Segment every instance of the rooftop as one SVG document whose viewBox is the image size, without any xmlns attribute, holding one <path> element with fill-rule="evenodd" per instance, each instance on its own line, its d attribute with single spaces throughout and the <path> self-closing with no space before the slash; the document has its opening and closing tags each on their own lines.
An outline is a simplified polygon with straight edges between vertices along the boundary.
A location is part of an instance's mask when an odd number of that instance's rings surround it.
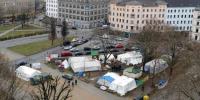
<svg viewBox="0 0 200 100">
<path fill-rule="evenodd" d="M 200 6 L 200 0 L 166 0 L 167 4 L 168 2 L 168 7 L 196 7 Z"/>
<path fill-rule="evenodd" d="M 150 6 L 156 6 L 161 4 L 165 4 L 163 5 L 168 4 L 163 0 L 129 0 L 125 2 L 120 2 L 116 4 L 120 6 L 129 5 L 137 5 Z"/>
</svg>

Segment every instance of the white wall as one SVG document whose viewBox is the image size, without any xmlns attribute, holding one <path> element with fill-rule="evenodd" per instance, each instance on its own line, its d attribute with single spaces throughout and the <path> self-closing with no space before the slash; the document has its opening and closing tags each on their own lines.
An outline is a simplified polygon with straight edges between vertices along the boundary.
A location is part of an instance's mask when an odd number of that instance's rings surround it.
<svg viewBox="0 0 200 100">
<path fill-rule="evenodd" d="M 165 13 L 166 13 L 165 16 L 165 23 L 169 24 L 168 25 L 176 27 L 176 30 L 179 31 L 190 31 L 192 30 L 192 26 L 193 12 L 195 8 L 196 7 L 168 7 Z"/>
<path fill-rule="evenodd" d="M 57 18 L 58 16 L 58 0 L 46 0 L 46 14 L 47 16 Z"/>
</svg>

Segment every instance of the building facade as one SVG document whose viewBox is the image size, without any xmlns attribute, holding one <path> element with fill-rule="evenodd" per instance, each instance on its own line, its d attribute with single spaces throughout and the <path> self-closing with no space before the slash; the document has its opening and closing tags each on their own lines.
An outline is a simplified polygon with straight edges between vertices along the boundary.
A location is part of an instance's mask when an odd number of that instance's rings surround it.
<svg viewBox="0 0 200 100">
<path fill-rule="evenodd" d="M 199 41 L 200 43 L 200 8 L 196 8 L 194 11 L 193 15 L 193 19 L 192 30 L 192 34 L 191 38 L 196 41 Z"/>
<path fill-rule="evenodd" d="M 58 0 L 58 20 L 63 20 L 65 19 L 68 23 L 71 26 L 79 28 L 91 28 L 100 26 L 102 23 L 107 17 L 108 12 L 108 8 L 109 0 Z"/>
<path fill-rule="evenodd" d="M 18 15 L 22 13 L 34 13 L 35 11 L 35 0 L 0 0 L 0 6 L 3 10 L 5 16 L 9 16 L 15 14 L 13 15 Z"/>
<path fill-rule="evenodd" d="M 57 18 L 58 18 L 58 0 L 46 0 L 46 15 L 50 17 Z"/>
<path fill-rule="evenodd" d="M 195 8 L 200 5 L 200 0 L 167 0 L 165 1 L 169 4 L 166 6 L 168 6 L 166 11 L 165 22 L 170 26 L 174 27 L 176 31 L 187 31 L 191 32 L 192 31 L 192 27 L 193 13 Z"/>
<path fill-rule="evenodd" d="M 144 29 L 146 25 L 151 24 L 161 24 L 156 27 L 158 30 L 162 30 L 163 28 L 164 23 L 165 15 L 164 16 L 167 6 L 166 2 L 162 0 L 136 0 L 132 1 L 128 0 L 130 1 L 116 2 L 111 2 L 110 7 L 110 12 L 109 17 L 110 27 L 115 30 L 124 31 L 126 32 L 137 33 Z"/>
</svg>

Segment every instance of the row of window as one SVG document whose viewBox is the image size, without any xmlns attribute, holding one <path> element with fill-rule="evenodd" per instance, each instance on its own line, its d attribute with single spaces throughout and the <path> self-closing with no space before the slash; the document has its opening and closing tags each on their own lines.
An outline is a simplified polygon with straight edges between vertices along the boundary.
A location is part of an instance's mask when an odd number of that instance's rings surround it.
<svg viewBox="0 0 200 100">
<path fill-rule="evenodd" d="M 49 8 L 45 9 L 50 12 L 52 11 L 57 12 L 57 9 Z"/>
<path fill-rule="evenodd" d="M 112 24 L 110 25 L 114 28 L 119 28 L 129 30 L 133 30 L 138 31 L 143 29 L 143 30 L 147 27 L 145 26 L 141 27 L 137 26 L 128 26 L 124 25 L 120 24 L 122 25 L 118 24 Z M 163 30 L 163 26 L 148 26 L 148 28 L 156 29 L 159 30 Z"/>
<path fill-rule="evenodd" d="M 130 12 L 128 11 L 137 12 L 135 11 L 140 12 L 140 11 L 147 12 L 159 12 L 157 11 L 161 12 L 165 12 L 165 9 L 141 9 L 143 10 L 139 9 L 135 10 L 137 9 L 127 9 L 125 10 L 125 8 L 116 8 L 117 11 L 124 11 Z M 113 10 L 115 10 L 115 7 L 113 7 Z"/>
<path fill-rule="evenodd" d="M 166 21 L 168 22 L 166 23 L 171 25 L 172 24 L 177 24 L 175 25 L 180 24 L 192 24 L 192 23 L 191 19 L 190 21 Z"/>
<path fill-rule="evenodd" d="M 74 4 L 67 4 L 59 3 L 59 7 L 63 7 L 74 8 L 78 9 L 82 8 L 80 9 L 88 8 L 92 9 L 103 8 L 107 7 L 109 5 L 104 4 L 94 5 L 88 5 L 84 4 L 86 5 Z"/>
<path fill-rule="evenodd" d="M 79 20 L 88 21 L 97 20 L 105 18 L 106 15 L 93 16 L 87 17 L 74 15 L 64 14 L 59 13 L 59 17 L 61 17 L 67 19 L 74 19 Z"/>
<path fill-rule="evenodd" d="M 57 7 L 57 5 L 53 4 L 47 4 L 47 7 Z"/>
<path fill-rule="evenodd" d="M 193 15 L 187 15 L 189 16 L 185 15 L 168 15 L 167 18 L 193 18 Z"/>
<path fill-rule="evenodd" d="M 75 10 L 67 9 L 63 9 L 59 8 L 59 12 L 63 12 L 64 14 L 64 12 L 69 13 L 78 14 L 91 15 L 102 14 L 107 13 L 107 9 L 96 10 L 92 11 L 85 11 Z"/>
<path fill-rule="evenodd" d="M 159 24 L 164 23 L 164 20 L 159 21 L 161 20 L 138 20 L 137 19 L 136 24 L 157 24 L 158 23 Z M 120 19 L 116 18 L 117 19 L 112 18 L 112 21 L 115 22 L 115 21 L 121 23 L 125 23 L 125 20 L 124 19 Z M 126 23 L 134 24 L 134 20 L 129 21 L 131 20 L 126 20 Z"/>
<path fill-rule="evenodd" d="M 190 10 L 187 9 L 183 10 L 185 9 L 180 10 L 179 8 L 178 10 L 176 9 L 172 10 L 168 10 L 168 13 L 181 13 L 179 12 L 185 13 L 190 12 L 190 13 L 194 11 L 195 10 L 189 9 Z"/>
<path fill-rule="evenodd" d="M 143 18 L 156 18 L 156 17 L 160 18 L 164 18 L 164 14 L 142 14 L 142 19 Z M 138 14 L 139 15 L 131 14 L 130 13 L 131 18 L 140 18 L 141 16 Z M 116 16 L 125 17 L 125 14 L 123 13 L 116 13 Z M 126 14 L 127 19 L 129 16 L 129 14 Z M 115 16 L 115 14 L 113 11 L 112 15 Z"/>
</svg>

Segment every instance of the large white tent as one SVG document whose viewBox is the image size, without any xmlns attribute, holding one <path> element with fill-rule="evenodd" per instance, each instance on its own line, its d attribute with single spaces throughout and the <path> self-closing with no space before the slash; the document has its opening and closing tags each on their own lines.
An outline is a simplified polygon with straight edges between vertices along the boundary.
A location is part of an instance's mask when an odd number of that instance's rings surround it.
<svg viewBox="0 0 200 100">
<path fill-rule="evenodd" d="M 101 70 L 101 65 L 100 61 L 99 61 L 95 59 L 90 58 L 92 57 L 85 56 L 83 57 L 70 57 L 69 60 L 68 60 L 71 67 L 74 72 L 81 72 L 90 71 L 94 71 Z"/>
<path fill-rule="evenodd" d="M 32 68 L 25 66 L 21 66 L 17 68 L 15 72 L 16 72 L 17 77 L 22 79 L 26 81 L 27 81 L 31 80 L 29 79 L 35 76 L 36 75 L 40 75 L 41 73 L 41 72 Z"/>
<path fill-rule="evenodd" d="M 123 62 L 121 63 L 126 63 L 128 65 L 129 64 L 133 64 L 134 65 L 142 63 L 142 58 L 143 58 L 141 53 L 140 52 L 132 51 L 133 52 L 129 52 L 122 54 L 121 54 L 117 56 L 117 60 Z"/>
<path fill-rule="evenodd" d="M 97 84 L 102 86 L 106 86 L 109 87 L 112 82 L 117 79 L 121 77 L 116 73 L 110 72 L 109 72 L 107 73 L 98 79 Z"/>
<path fill-rule="evenodd" d="M 160 72 L 167 68 L 168 66 L 167 62 L 162 59 L 155 59 L 145 64 L 144 69 L 145 71 L 151 73 L 155 73 L 155 74 Z"/>
<path fill-rule="evenodd" d="M 137 87 L 136 82 L 133 78 L 129 78 L 126 76 L 120 76 L 122 77 L 118 78 L 111 83 L 109 87 L 109 89 L 114 91 L 115 92 L 116 92 L 122 96 L 126 94 L 127 92 L 132 90 L 136 88 Z"/>
</svg>

